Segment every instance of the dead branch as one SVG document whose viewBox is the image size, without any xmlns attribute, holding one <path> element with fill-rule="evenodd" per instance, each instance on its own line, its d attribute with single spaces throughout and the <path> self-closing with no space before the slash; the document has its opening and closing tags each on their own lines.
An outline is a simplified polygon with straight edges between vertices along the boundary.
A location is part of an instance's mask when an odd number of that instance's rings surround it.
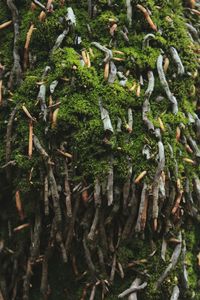
<svg viewBox="0 0 200 300">
<path fill-rule="evenodd" d="M 35 134 L 33 137 L 33 142 L 35 147 L 40 154 L 43 158 L 45 160 L 46 160 L 50 157 L 49 156 L 45 150 L 41 145 L 39 140 Z"/>
<path fill-rule="evenodd" d="M 113 186 L 114 182 L 113 165 L 113 157 L 111 157 L 109 163 L 108 179 L 107 184 L 107 196 L 108 206 L 111 206 L 113 203 Z"/>
<path fill-rule="evenodd" d="M 33 122 L 31 121 L 29 121 L 29 140 L 28 151 L 28 155 L 30 159 L 32 157 L 33 147 Z"/>
<path fill-rule="evenodd" d="M 48 178 L 49 177 L 45 176 L 44 181 L 44 212 L 47 217 L 49 214 L 49 197 L 48 192 L 49 194 Z"/>
<path fill-rule="evenodd" d="M 176 286 L 174 286 L 172 294 L 170 300 L 178 300 L 180 292 L 179 288 L 176 284 Z"/>
<path fill-rule="evenodd" d="M 135 6 L 143 13 L 145 18 L 149 24 L 151 28 L 155 31 L 159 30 L 157 28 L 157 27 L 152 20 L 146 8 L 145 9 L 142 5 L 138 4 Z"/>
<path fill-rule="evenodd" d="M 125 183 L 124 182 L 123 191 L 123 210 L 126 211 L 128 203 L 128 199 L 130 192 L 131 183 L 132 171 L 133 167 L 132 169 L 132 164 L 130 160 L 128 161 L 129 165 L 127 179 Z"/>
<path fill-rule="evenodd" d="M 13 54 L 13 58 L 14 60 L 12 69 L 10 75 L 8 86 L 11 90 L 17 86 L 21 84 L 22 80 L 22 69 L 20 63 L 19 47 L 20 43 L 19 21 L 19 15 L 18 10 L 13 1 L 14 0 L 7 0 L 7 4 L 11 12 L 12 16 L 12 20 L 14 28 L 14 35 Z"/>
<path fill-rule="evenodd" d="M 138 216 L 135 228 L 136 233 L 137 232 L 142 232 L 140 231 L 144 230 L 146 221 L 147 203 L 147 195 L 148 187 L 146 183 L 143 184 L 143 185 L 140 204 L 138 215 Z"/>
<path fill-rule="evenodd" d="M 46 123 L 47 117 L 47 111 L 46 98 L 45 100 L 46 96 L 46 87 L 45 83 L 42 83 L 40 86 L 39 92 L 37 97 L 37 101 L 40 102 L 41 110 L 41 114 L 43 115 L 43 119 Z M 49 66 L 46 66 L 42 76 L 42 80 L 43 82 L 45 78 L 48 74 L 51 69 Z"/>
<path fill-rule="evenodd" d="M 121 298 L 119 299 L 123 298 L 128 295 L 144 289 L 145 287 L 146 289 L 147 283 L 148 282 L 144 282 L 143 284 L 137 286 L 135 285 L 126 290 L 122 293 L 118 295 L 118 298 Z"/>
<path fill-rule="evenodd" d="M 15 201 L 17 210 L 21 221 L 23 221 L 25 216 L 24 217 L 24 212 L 21 199 L 19 190 L 17 190 L 15 194 Z"/>
<path fill-rule="evenodd" d="M 52 49 L 52 53 L 53 52 L 58 49 L 61 45 L 63 41 L 69 32 L 69 28 L 67 29 L 65 29 L 62 34 L 59 35 Z"/>
<path fill-rule="evenodd" d="M 0 30 L 4 29 L 8 27 L 12 24 L 12 23 L 11 19 L 10 21 L 8 21 L 4 23 L 0 24 Z"/>
<path fill-rule="evenodd" d="M 180 241 L 181 239 L 181 243 L 177 244 L 177 245 L 174 250 L 171 257 L 170 262 L 170 263 L 163 273 L 159 278 L 156 284 L 156 288 L 159 288 L 162 283 L 166 278 L 171 271 L 176 265 L 178 261 L 179 257 L 181 253 L 182 245 L 182 236 L 180 232 L 179 237 Z"/>
<path fill-rule="evenodd" d="M 58 191 L 57 183 L 56 182 L 52 167 L 53 166 L 49 165 L 48 170 L 48 177 L 51 193 L 52 198 L 53 202 L 54 211 L 55 215 L 55 219 L 58 225 L 59 224 L 60 224 L 62 220 L 62 216 L 61 212 L 60 203 L 59 204 L 60 199 Z"/>
<path fill-rule="evenodd" d="M 141 279 L 140 278 L 136 278 L 133 282 L 131 286 L 131 288 L 138 287 L 141 283 Z M 137 293 L 135 292 L 133 293 L 132 293 L 128 296 L 128 300 L 137 300 Z"/>
<path fill-rule="evenodd" d="M 109 115 L 108 111 L 103 107 L 101 100 L 99 100 L 99 106 L 101 114 L 101 118 L 103 122 L 104 127 L 104 131 L 107 132 L 107 131 L 113 133 L 113 129 L 111 121 Z"/>
<path fill-rule="evenodd" d="M 110 84 L 114 83 L 115 80 L 117 76 L 117 69 L 113 61 L 110 61 L 110 70 L 108 78 L 108 83 L 112 83 Z"/>
<path fill-rule="evenodd" d="M 89 235 L 85 232 L 83 240 L 83 244 L 85 255 L 86 260 L 91 277 L 92 277 L 92 281 L 95 282 L 96 282 L 96 269 L 94 264 L 92 260 L 91 254 L 89 248 L 87 244 L 87 235 Z"/>
<path fill-rule="evenodd" d="M 36 0 L 32 0 L 32 1 L 35 5 L 39 7 L 45 12 L 48 10 L 46 8 L 40 1 Z"/>
<path fill-rule="evenodd" d="M 143 49 L 147 47 L 149 47 L 149 43 L 151 39 L 155 39 L 156 38 L 154 34 L 148 33 L 150 34 L 148 34 L 143 38 L 143 42 L 142 47 Z"/>
<path fill-rule="evenodd" d="M 93 45 L 98 49 L 106 54 L 106 56 L 104 60 L 105 63 L 110 61 L 112 58 L 113 57 L 112 50 L 109 49 L 104 46 L 103 47 L 100 43 L 96 42 L 92 42 L 91 44 Z"/>
<path fill-rule="evenodd" d="M 150 104 L 149 99 L 154 89 L 154 82 L 155 82 L 153 73 L 154 72 L 150 71 L 148 73 L 148 81 L 149 79 L 148 87 L 145 93 L 145 100 L 143 104 L 142 110 L 142 114 L 143 120 L 149 131 L 154 131 L 154 127 L 153 123 L 149 120 L 148 116 L 150 111 Z"/>
<path fill-rule="evenodd" d="M 65 243 L 65 247 L 67 255 L 69 255 L 71 247 L 71 243 L 73 238 L 74 230 L 75 223 L 79 207 L 80 203 L 80 195 L 77 195 L 76 199 L 75 197 L 75 203 L 74 208 L 72 214 L 72 219 L 71 217 L 69 225 L 66 239 Z"/>
<path fill-rule="evenodd" d="M 110 278 L 111 285 L 113 283 L 115 275 L 116 270 L 116 266 L 117 260 L 116 253 L 114 253 L 113 256 L 112 264 Z"/>
<path fill-rule="evenodd" d="M 24 71 L 26 70 L 28 66 L 29 52 L 29 48 L 31 39 L 33 32 L 36 28 L 35 29 L 34 24 L 31 24 L 31 25 L 27 33 L 26 40 L 24 48 L 24 54 L 23 65 Z"/>
<path fill-rule="evenodd" d="M 26 268 L 26 272 L 23 283 L 23 300 L 29 300 L 29 296 L 30 282 L 32 275 L 32 268 L 30 259 L 28 259 Z"/>
<path fill-rule="evenodd" d="M 6 161 L 6 165 L 11 159 L 11 152 L 12 134 L 13 123 L 17 110 L 17 105 L 12 111 L 9 118 L 7 126 L 6 137 L 6 147 L 5 151 Z M 8 181 L 10 181 L 11 175 L 10 165 L 7 165 L 6 170 L 6 174 Z"/>
<path fill-rule="evenodd" d="M 160 177 L 165 166 L 165 156 L 163 143 L 160 141 L 158 142 L 159 154 L 159 160 L 155 176 L 154 177 L 154 181 L 152 187 L 153 203 L 152 216 L 154 220 L 154 230 L 157 230 L 157 226 L 158 210 L 158 203 L 159 189 L 159 185 Z"/>
<path fill-rule="evenodd" d="M 185 70 L 181 60 L 177 51 L 174 47 L 170 47 L 170 52 L 174 61 L 176 64 L 178 69 L 178 73 L 179 75 L 183 75 L 185 72 Z"/>
<path fill-rule="evenodd" d="M 130 0 L 126 0 L 127 15 L 127 18 L 130 28 L 132 24 L 132 1 Z"/>
<path fill-rule="evenodd" d="M 172 104 L 172 110 L 174 114 L 177 114 L 178 110 L 178 106 L 176 98 L 174 97 L 169 88 L 169 86 L 167 82 L 163 68 L 163 56 L 161 55 L 160 54 L 157 60 L 157 68 L 161 84 L 169 100 Z"/>
</svg>

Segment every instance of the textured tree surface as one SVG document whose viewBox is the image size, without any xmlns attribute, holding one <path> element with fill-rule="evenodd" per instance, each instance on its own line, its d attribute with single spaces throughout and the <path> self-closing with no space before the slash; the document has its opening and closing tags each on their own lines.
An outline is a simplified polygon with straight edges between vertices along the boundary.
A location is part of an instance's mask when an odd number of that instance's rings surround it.
<svg viewBox="0 0 200 300">
<path fill-rule="evenodd" d="M 73 300 L 113 299 L 122 298 L 131 300 L 144 299 L 152 300 L 167 299 L 200 299 L 200 239 L 199 235 L 200 211 L 200 131 L 199 66 L 200 58 L 199 35 L 200 1 L 116 0 L 69 1 L 65 0 L 0 0 L 0 140 L 0 300 L 66 299 Z"/>
</svg>

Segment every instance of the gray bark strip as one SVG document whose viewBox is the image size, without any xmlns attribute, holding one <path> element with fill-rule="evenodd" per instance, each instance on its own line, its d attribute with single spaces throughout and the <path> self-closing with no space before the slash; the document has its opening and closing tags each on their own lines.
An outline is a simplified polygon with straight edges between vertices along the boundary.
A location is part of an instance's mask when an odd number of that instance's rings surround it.
<svg viewBox="0 0 200 300">
<path fill-rule="evenodd" d="M 19 45 L 20 38 L 19 23 L 19 13 L 17 8 L 13 1 L 14 0 L 7 0 L 7 4 L 11 12 L 12 16 L 13 23 L 14 29 L 14 38 L 13 53 L 13 57 L 14 61 L 12 69 L 10 75 L 8 86 L 11 90 L 15 87 L 21 84 L 22 80 L 22 69 L 20 64 Z"/>
<path fill-rule="evenodd" d="M 96 42 L 92 42 L 91 45 L 95 46 L 95 47 L 106 54 L 106 56 L 104 60 L 105 63 L 110 61 L 112 58 L 113 57 L 112 50 L 111 50 L 106 47 L 101 45 L 100 43 Z"/>
<path fill-rule="evenodd" d="M 178 300 L 179 298 L 180 291 L 178 286 L 176 286 L 178 285 L 174 286 L 172 294 L 170 300 Z"/>
<path fill-rule="evenodd" d="M 178 261 L 179 257 L 181 253 L 182 245 L 182 237 L 181 233 L 179 233 L 179 239 L 181 242 L 181 243 L 177 244 L 177 245 L 174 250 L 171 257 L 170 263 L 163 273 L 159 278 L 156 284 L 156 288 L 160 288 L 159 287 L 169 274 L 171 271 L 176 265 Z"/>
<path fill-rule="evenodd" d="M 143 49 L 147 47 L 149 47 L 149 43 L 151 39 L 155 39 L 156 36 L 153 34 L 150 33 L 148 34 L 143 38 L 143 42 L 142 47 Z"/>
<path fill-rule="evenodd" d="M 141 283 L 141 279 L 140 278 L 136 278 L 133 282 L 131 286 L 131 288 L 136 287 L 138 287 Z M 135 293 L 131 293 L 128 297 L 128 300 L 137 300 L 137 292 L 133 292 Z"/>
<path fill-rule="evenodd" d="M 113 157 L 111 156 L 109 164 L 109 170 L 108 175 L 107 186 L 106 191 L 107 189 L 107 194 L 108 206 L 111 206 L 113 203 L 114 198 L 113 195 L 113 186 L 114 182 L 113 165 Z"/>
<path fill-rule="evenodd" d="M 154 131 L 154 127 L 153 123 L 149 120 L 148 115 L 150 112 L 150 104 L 149 99 L 154 89 L 155 82 L 153 73 L 154 72 L 150 71 L 148 73 L 148 80 L 149 80 L 147 89 L 145 93 L 145 100 L 143 104 L 142 110 L 142 114 L 143 120 L 149 131 Z"/>
<path fill-rule="evenodd" d="M 185 70 L 181 60 L 177 51 L 174 47 L 170 47 L 170 52 L 174 61 L 176 64 L 178 69 L 178 73 L 179 75 L 183 75 L 185 72 Z"/>
<path fill-rule="evenodd" d="M 113 61 L 110 61 L 110 70 L 108 79 L 108 83 L 112 84 L 116 80 L 117 74 L 117 69 Z"/>
<path fill-rule="evenodd" d="M 47 111 L 48 113 L 46 102 L 46 84 L 44 83 L 42 83 L 40 87 L 39 92 L 37 98 L 38 101 L 40 102 L 41 112 L 43 116 L 43 119 L 46 123 L 47 119 Z M 44 80 L 48 73 L 51 69 L 50 66 L 46 66 L 43 73 L 42 77 L 42 81 Z"/>
<path fill-rule="evenodd" d="M 130 28 L 132 24 L 132 3 L 131 2 L 133 1 L 129 0 L 126 0 L 127 15 L 127 18 Z"/>
<path fill-rule="evenodd" d="M 147 282 L 144 282 L 144 283 L 136 287 L 136 286 L 131 287 L 123 292 L 124 293 L 119 294 L 118 297 L 119 299 L 123 298 L 128 295 L 135 292 L 139 291 L 143 289 L 147 286 Z"/>
<path fill-rule="evenodd" d="M 157 219 L 158 217 L 158 205 L 159 187 L 159 183 L 161 174 L 164 169 L 165 165 L 165 155 L 163 143 L 160 141 L 158 142 L 159 154 L 159 160 L 158 165 L 155 176 L 154 177 L 154 181 L 152 186 L 153 202 L 153 208 L 152 215 L 153 219 Z"/>
<path fill-rule="evenodd" d="M 171 92 L 167 81 L 165 75 L 163 68 L 163 56 L 160 54 L 157 60 L 157 68 L 160 81 L 163 88 L 164 89 L 167 96 L 169 100 L 172 104 L 172 112 L 175 114 L 179 113 L 178 112 L 178 106 L 176 98 L 175 98 Z"/>
<path fill-rule="evenodd" d="M 99 106 L 101 114 L 101 118 L 103 122 L 104 130 L 104 131 L 108 131 L 112 133 L 113 133 L 113 129 L 111 121 L 109 115 L 108 111 L 103 107 L 101 100 L 99 100 Z"/>
<path fill-rule="evenodd" d="M 61 45 L 64 39 L 67 35 L 69 33 L 69 29 L 70 28 L 66 29 L 62 32 L 63 33 L 59 35 L 52 49 L 52 53 L 53 52 L 58 49 Z"/>
</svg>

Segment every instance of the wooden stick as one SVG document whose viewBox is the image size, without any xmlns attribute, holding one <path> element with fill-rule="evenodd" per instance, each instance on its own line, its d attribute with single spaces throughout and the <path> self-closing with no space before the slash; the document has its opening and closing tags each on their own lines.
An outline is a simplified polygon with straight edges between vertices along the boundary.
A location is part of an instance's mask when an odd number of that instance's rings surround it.
<svg viewBox="0 0 200 300">
<path fill-rule="evenodd" d="M 29 53 L 29 48 L 30 42 L 34 29 L 35 29 L 34 24 L 31 24 L 31 25 L 27 33 L 26 40 L 24 48 L 24 55 L 23 64 L 24 70 L 26 70 L 28 65 Z"/>
<path fill-rule="evenodd" d="M 153 22 L 146 8 L 145 9 L 142 5 L 138 4 L 136 6 L 144 15 L 144 16 L 152 29 L 155 31 L 159 30 L 157 28 L 157 27 Z"/>
<path fill-rule="evenodd" d="M 32 157 L 33 147 L 33 123 L 31 119 L 29 122 L 29 140 L 28 151 L 28 155 L 30 159 Z"/>
<path fill-rule="evenodd" d="M 15 194 L 15 198 L 16 206 L 21 222 L 24 218 L 24 215 L 23 208 L 22 204 L 19 190 L 17 190 Z"/>
<path fill-rule="evenodd" d="M 25 105 L 22 105 L 22 108 L 24 112 L 31 121 L 35 121 L 37 120 L 33 117 L 31 115 Z"/>
<path fill-rule="evenodd" d="M 7 28 L 8 26 L 12 24 L 12 20 L 8 21 L 4 23 L 0 24 L 0 30 L 3 29 Z"/>
<path fill-rule="evenodd" d="M 143 177 L 147 174 L 147 171 L 144 171 L 140 173 L 136 178 L 134 182 L 136 183 L 136 184 L 140 182 Z"/>
</svg>

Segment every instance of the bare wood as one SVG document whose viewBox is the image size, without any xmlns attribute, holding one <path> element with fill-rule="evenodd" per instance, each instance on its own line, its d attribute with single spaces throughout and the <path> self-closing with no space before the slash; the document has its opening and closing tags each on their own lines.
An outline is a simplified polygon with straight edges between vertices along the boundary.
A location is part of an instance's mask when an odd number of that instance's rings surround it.
<svg viewBox="0 0 200 300">
<path fill-rule="evenodd" d="M 70 219 L 72 216 L 72 210 L 71 197 L 71 193 L 69 181 L 69 174 L 67 162 L 67 159 L 65 159 L 64 163 L 64 167 L 65 175 L 64 182 L 65 200 L 67 212 L 67 215 Z"/>
<path fill-rule="evenodd" d="M 126 290 L 122 293 L 118 295 L 118 298 L 121 298 L 119 299 L 123 298 L 128 295 L 135 292 L 139 291 L 143 289 L 147 286 L 147 282 L 144 282 L 144 283 L 136 287 L 137 286 L 131 287 L 130 288 Z"/>
<path fill-rule="evenodd" d="M 142 178 L 143 180 L 143 178 L 147 173 L 147 171 L 144 171 L 142 172 L 138 175 L 134 181 L 134 183 L 138 184 L 141 180 Z"/>
<path fill-rule="evenodd" d="M 9 21 L 8 21 L 4 23 L 0 24 L 0 30 L 4 29 L 11 25 L 12 24 L 12 20 L 11 20 Z"/>
<path fill-rule="evenodd" d="M 7 4 L 11 12 L 12 16 L 12 20 L 14 28 L 14 34 L 13 53 L 13 57 L 14 61 L 12 69 L 10 75 L 8 86 L 11 90 L 15 87 L 22 83 L 22 69 L 20 64 L 19 45 L 20 38 L 19 23 L 19 15 L 18 10 L 16 6 L 13 1 L 14 0 L 7 0 Z"/>
<path fill-rule="evenodd" d="M 12 111 L 9 118 L 7 126 L 6 137 L 6 151 L 5 149 L 6 155 L 6 162 L 8 165 L 8 163 L 11 159 L 11 150 L 12 134 L 13 122 L 17 111 L 17 107 L 15 107 Z M 10 171 L 10 167 L 11 166 L 7 165 L 6 170 L 6 175 L 8 180 L 10 180 L 11 175 Z"/>
<path fill-rule="evenodd" d="M 140 278 L 136 278 L 133 282 L 131 286 L 132 287 L 138 287 L 141 283 L 141 279 Z M 128 300 L 137 300 L 137 293 L 135 292 L 131 294 L 130 294 L 128 298 Z"/>
<path fill-rule="evenodd" d="M 36 121 L 37 120 L 33 117 L 31 115 L 25 105 L 22 105 L 22 108 L 27 117 L 32 121 Z"/>
<path fill-rule="evenodd" d="M 178 106 L 177 101 L 173 94 L 171 92 L 167 81 L 165 75 L 163 68 L 163 56 L 161 55 L 160 54 L 157 60 L 157 68 L 160 80 L 161 83 L 169 100 L 172 104 L 172 110 L 174 114 L 177 114 L 178 110 Z"/>
<path fill-rule="evenodd" d="M 157 28 L 157 27 L 152 20 L 146 8 L 145 9 L 142 5 L 138 4 L 135 6 L 143 13 L 145 18 L 149 24 L 151 28 L 155 31 L 159 30 Z"/>
<path fill-rule="evenodd" d="M 49 202 L 48 195 L 49 189 L 48 182 L 48 178 L 49 177 L 45 176 L 44 181 L 44 209 L 45 215 L 49 215 Z"/>
<path fill-rule="evenodd" d="M 107 188 L 107 194 L 108 206 L 112 205 L 113 203 L 113 186 L 114 182 L 113 165 L 113 157 L 110 158 L 109 166 L 108 177 L 107 186 L 106 190 Z"/>
<path fill-rule="evenodd" d="M 24 213 L 21 199 L 19 190 L 17 190 L 15 194 L 15 201 L 17 210 L 21 221 L 24 219 Z"/>
<path fill-rule="evenodd" d="M 29 158 L 33 157 L 32 156 L 33 148 L 33 123 L 31 120 L 29 123 L 29 139 L 28 154 Z"/>
<path fill-rule="evenodd" d="M 35 29 L 34 24 L 31 24 L 31 25 L 28 31 L 26 36 L 26 40 L 24 48 L 24 57 L 23 64 L 24 70 L 26 70 L 28 65 L 29 51 L 29 47 L 31 39 L 34 29 Z"/>
</svg>

